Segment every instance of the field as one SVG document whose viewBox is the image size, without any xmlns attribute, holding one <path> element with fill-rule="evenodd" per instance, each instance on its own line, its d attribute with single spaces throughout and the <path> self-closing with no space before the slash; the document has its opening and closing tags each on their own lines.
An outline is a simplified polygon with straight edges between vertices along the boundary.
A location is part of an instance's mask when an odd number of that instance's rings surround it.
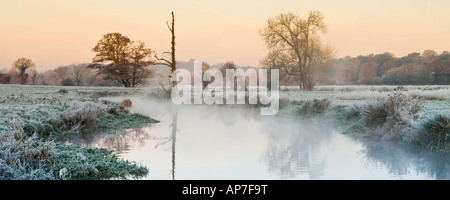
<svg viewBox="0 0 450 200">
<path fill-rule="evenodd" d="M 145 116 L 129 113 L 126 107 L 118 103 L 99 101 L 100 97 L 116 96 L 123 100 L 128 96 L 139 96 L 152 97 L 155 91 L 149 88 L 82 87 L 42 86 L 0 85 L 0 173 L 0 179 L 99 179 L 122 178 L 137 178 L 148 173 L 147 169 L 136 163 L 123 160 L 109 150 L 80 147 L 64 143 L 64 138 L 80 136 L 84 134 L 111 133 L 121 130 L 148 126 L 159 121 Z M 420 145 L 436 151 L 448 153 L 450 149 L 450 140 L 446 138 L 450 131 L 450 86 L 317 86 L 313 92 L 301 91 L 294 87 L 280 87 L 280 117 L 299 118 L 333 123 L 343 134 L 352 134 Z"/>
<path fill-rule="evenodd" d="M 404 94 L 409 97 L 414 98 L 419 98 L 425 101 L 425 107 L 422 111 L 422 115 L 425 117 L 432 117 L 438 114 L 443 114 L 450 115 L 450 86 L 387 86 L 383 85 L 379 86 L 353 85 L 344 85 L 340 86 L 318 86 L 311 92 L 307 92 L 299 90 L 298 87 L 280 87 L 280 98 L 290 102 L 299 101 L 305 101 L 317 99 L 328 99 L 335 105 L 348 105 L 361 104 L 369 101 L 380 100 L 384 100 L 389 97 L 387 95 L 397 92 Z"/>
</svg>

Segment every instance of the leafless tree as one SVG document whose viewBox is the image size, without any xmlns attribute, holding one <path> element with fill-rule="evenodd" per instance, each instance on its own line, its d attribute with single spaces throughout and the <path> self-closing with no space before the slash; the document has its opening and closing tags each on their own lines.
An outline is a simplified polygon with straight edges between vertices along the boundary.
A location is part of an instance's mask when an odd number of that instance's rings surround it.
<svg viewBox="0 0 450 200">
<path fill-rule="evenodd" d="M 70 74 L 71 75 L 74 82 L 76 86 L 81 86 L 83 81 L 83 79 L 87 73 L 87 64 L 78 64 L 80 65 L 76 65 L 72 66 L 72 68 Z"/>
<path fill-rule="evenodd" d="M 293 13 L 281 14 L 267 21 L 267 26 L 259 32 L 270 51 L 268 55 L 261 63 L 268 68 L 277 68 L 282 70 L 290 76 L 299 76 L 302 89 L 309 91 L 313 90 L 315 85 L 312 67 L 317 64 L 331 58 L 334 53 L 332 48 L 321 44 L 318 32 L 327 32 L 327 25 L 325 24 L 324 17 L 319 11 L 311 11 L 306 19 L 303 19 Z"/>
<path fill-rule="evenodd" d="M 36 85 L 37 84 L 38 76 L 38 72 L 36 70 L 32 70 L 31 81 L 32 81 L 32 85 Z"/>
<path fill-rule="evenodd" d="M 174 12 L 172 12 L 172 21 L 171 26 L 168 21 L 167 24 L 169 31 L 170 29 L 171 35 L 171 52 L 166 52 L 162 53 L 162 56 L 160 57 L 159 58 L 157 54 L 155 54 L 155 58 L 159 61 L 157 64 L 161 64 L 167 66 L 171 68 L 171 74 L 169 75 L 169 79 L 171 79 L 171 75 L 176 69 L 175 47 L 176 42 L 175 41 L 175 21 Z M 171 82 L 170 80 L 171 87 L 175 84 Z"/>
</svg>

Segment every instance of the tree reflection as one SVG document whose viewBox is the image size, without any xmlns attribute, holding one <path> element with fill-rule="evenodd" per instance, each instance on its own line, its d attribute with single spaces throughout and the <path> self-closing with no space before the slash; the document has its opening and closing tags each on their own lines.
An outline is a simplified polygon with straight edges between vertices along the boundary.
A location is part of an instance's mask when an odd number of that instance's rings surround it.
<svg viewBox="0 0 450 200">
<path fill-rule="evenodd" d="M 411 173 L 411 170 L 415 170 L 418 173 L 424 173 L 434 179 L 450 179 L 450 155 L 432 152 L 426 149 L 405 145 L 399 145 L 391 142 L 375 141 L 370 141 L 366 140 L 362 142 L 364 144 L 365 148 L 364 152 L 369 163 L 374 164 L 381 164 L 385 166 L 389 169 L 390 174 L 400 177 Z"/>
<path fill-rule="evenodd" d="M 112 149 L 119 154 L 130 149 L 128 148 L 130 147 L 128 138 L 126 137 L 128 134 L 128 130 L 124 131 L 121 131 L 111 135 L 107 135 L 102 139 L 100 143 L 101 147 L 109 149 Z"/>
<path fill-rule="evenodd" d="M 263 157 L 264 162 L 267 164 L 269 173 L 278 175 L 282 178 L 292 178 L 301 175 L 307 175 L 312 179 L 316 179 L 322 176 L 325 163 L 322 150 L 330 141 L 331 129 L 321 125 L 306 123 L 301 123 L 293 124 L 288 122 L 270 121 L 267 125 L 266 129 L 268 132 L 268 142 L 267 149 Z"/>
<path fill-rule="evenodd" d="M 339 133 L 332 133 L 332 127 L 323 124 L 300 121 L 296 124 L 277 120 L 268 120 L 265 124 L 265 129 L 268 135 L 268 141 L 267 148 L 263 155 L 262 159 L 267 166 L 270 173 L 282 178 L 305 178 L 314 179 L 323 178 L 325 170 L 331 170 L 334 166 L 327 166 L 327 162 L 333 160 L 327 157 L 331 155 L 342 156 L 347 156 L 342 153 L 334 154 L 329 150 L 343 150 L 348 151 L 352 154 L 348 156 L 362 155 L 362 157 L 355 157 L 354 159 L 360 159 L 366 169 L 382 170 L 387 169 L 387 173 L 392 177 L 398 179 L 418 176 L 433 179 L 450 179 L 450 155 L 433 152 L 426 149 L 416 147 L 411 145 L 401 144 L 374 139 L 346 136 Z M 343 141 L 337 138 L 345 138 Z M 340 157 L 335 159 L 340 160 Z"/>
<path fill-rule="evenodd" d="M 177 117 L 178 113 L 176 110 L 173 115 L 172 128 L 172 179 L 175 180 L 175 155 L 176 141 L 177 123 Z"/>
<path fill-rule="evenodd" d="M 122 153 L 129 150 L 131 146 L 145 146 L 145 141 L 149 139 L 151 135 L 149 134 L 148 127 L 143 127 L 145 128 L 125 129 L 127 130 L 117 131 L 113 133 L 87 133 L 89 134 L 84 133 L 79 136 L 73 136 L 65 138 L 65 142 L 73 144 L 80 146 L 104 148 L 114 150 L 118 154 Z M 138 145 L 132 144 L 133 143 L 138 143 Z"/>
<path fill-rule="evenodd" d="M 99 137 L 96 141 L 97 146 L 102 148 L 113 149 L 116 153 L 120 154 L 126 151 L 130 150 L 131 145 L 132 146 L 145 146 L 145 141 L 149 139 L 150 135 L 148 131 L 146 131 L 146 128 L 138 128 L 134 129 L 129 129 L 121 131 L 118 131 L 113 134 L 109 134 L 100 136 Z M 133 143 L 137 143 L 139 145 L 131 144 Z"/>
<path fill-rule="evenodd" d="M 172 122 L 170 126 L 171 126 L 171 135 L 167 137 L 157 138 L 153 138 L 156 140 L 161 140 L 161 142 L 159 142 L 155 145 L 155 149 L 162 148 L 165 150 L 164 146 L 165 148 L 170 142 L 171 146 L 171 152 L 172 160 L 171 158 L 172 163 L 172 167 L 171 171 L 172 179 L 175 180 L 175 170 L 176 158 L 175 160 L 176 152 L 176 141 L 177 125 L 178 111 L 177 109 L 173 109 L 172 112 L 171 120 Z"/>
</svg>

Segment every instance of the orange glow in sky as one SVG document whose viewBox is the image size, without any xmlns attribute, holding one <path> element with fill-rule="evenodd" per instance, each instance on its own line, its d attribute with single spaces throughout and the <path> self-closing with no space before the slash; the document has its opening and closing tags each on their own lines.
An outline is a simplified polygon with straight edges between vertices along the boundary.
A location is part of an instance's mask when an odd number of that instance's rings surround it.
<svg viewBox="0 0 450 200">
<path fill-rule="evenodd" d="M 168 1 L 157 0 L 0 0 L 0 19 L 1 23 L 0 40 L 0 68 L 10 68 L 12 63 L 21 56 L 34 60 L 39 71 L 76 63 L 90 62 L 94 55 L 91 50 L 104 33 L 119 32 L 133 40 L 142 40 L 153 50 L 160 53 L 170 49 L 170 33 L 165 23 L 171 18 L 171 10 L 176 13 L 177 59 L 186 61 L 193 58 L 205 61 L 211 64 L 220 63 L 231 60 L 240 65 L 260 66 L 260 61 L 266 54 L 265 45 L 257 32 L 265 26 L 267 19 L 291 10 L 304 18 L 309 10 L 318 10 L 323 12 L 330 31 L 321 38 L 336 48 L 336 57 L 352 56 L 382 53 L 388 51 L 400 57 L 412 52 L 422 52 L 426 49 L 433 49 L 439 53 L 445 50 L 450 50 L 450 1 L 446 0 L 324 0 L 248 0 L 244 1 L 232 0 L 174 0 Z"/>
</svg>

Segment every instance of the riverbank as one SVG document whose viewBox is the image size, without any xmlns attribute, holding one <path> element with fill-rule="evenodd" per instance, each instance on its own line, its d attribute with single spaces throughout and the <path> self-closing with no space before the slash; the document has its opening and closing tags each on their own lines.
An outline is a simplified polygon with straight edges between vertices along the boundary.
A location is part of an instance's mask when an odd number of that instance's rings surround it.
<svg viewBox="0 0 450 200">
<path fill-rule="evenodd" d="M 98 101 L 98 97 L 137 94 L 139 89 L 115 88 L 35 86 L 9 85 L 0 85 L 0 91 L 2 95 L 0 99 L 0 162 L 0 179 L 106 179 L 117 178 L 121 179 L 142 177 L 148 173 L 148 169 L 136 163 L 121 159 L 110 150 L 84 147 L 62 143 L 62 138 L 97 133 L 111 133 L 131 128 L 140 128 L 159 121 L 146 116 L 129 113 L 125 106 L 118 104 L 110 104 Z"/>
<path fill-rule="evenodd" d="M 298 117 L 298 118 L 331 123 L 343 133 L 354 135 L 358 137 L 369 137 L 427 148 L 435 152 L 450 153 L 450 140 L 448 136 L 450 132 L 450 86 L 405 86 L 401 87 L 385 86 L 323 86 L 312 92 L 307 93 L 286 88 L 281 94 L 280 105 L 284 108 L 280 110 L 281 115 Z"/>
</svg>

